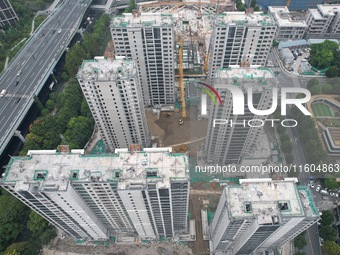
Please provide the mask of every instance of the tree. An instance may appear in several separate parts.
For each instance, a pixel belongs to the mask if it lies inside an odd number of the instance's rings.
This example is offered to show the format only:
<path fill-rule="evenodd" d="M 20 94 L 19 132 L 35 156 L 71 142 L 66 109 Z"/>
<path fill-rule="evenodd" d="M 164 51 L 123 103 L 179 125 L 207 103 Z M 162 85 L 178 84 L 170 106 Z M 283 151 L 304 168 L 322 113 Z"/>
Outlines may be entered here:
<path fill-rule="evenodd" d="M 256 0 L 251 0 L 250 5 L 251 8 L 254 8 L 256 4 Z"/>
<path fill-rule="evenodd" d="M 89 140 L 93 131 L 93 127 L 94 123 L 93 123 L 92 119 L 83 116 L 79 116 L 77 117 L 71 118 L 67 126 L 68 128 L 64 135 L 68 143 L 71 148 L 83 148 L 88 140 Z"/>
<path fill-rule="evenodd" d="M 310 88 L 309 87 L 309 91 L 310 91 L 312 95 L 320 94 L 321 92 L 321 85 L 316 85 L 318 86 L 314 86 Z"/>
<path fill-rule="evenodd" d="M 338 255 L 336 254 L 340 253 L 340 246 L 335 243 L 336 242 L 332 241 L 327 240 L 327 242 L 326 240 L 322 247 L 323 251 L 328 255 Z"/>
<path fill-rule="evenodd" d="M 28 225 L 29 230 L 33 233 L 32 234 L 36 236 L 39 235 L 45 231 L 45 230 L 48 226 L 48 222 L 38 214 L 36 212 L 32 211 L 31 212 L 29 216 Z"/>
<path fill-rule="evenodd" d="M 8 193 L 2 190 L 3 194 L 0 197 L 0 251 L 4 251 L 10 242 L 11 243 L 19 234 L 23 228 L 23 221 L 27 216 L 28 212 L 28 208 L 17 199 Z"/>
<path fill-rule="evenodd" d="M 332 228 L 334 227 L 328 226 L 322 226 L 319 230 L 319 234 L 321 238 L 322 238 L 326 241 L 327 240 L 331 241 L 335 241 L 336 239 L 337 233 L 336 229 Z"/>
<path fill-rule="evenodd" d="M 20 255 L 20 253 L 18 251 L 14 250 L 10 251 L 12 252 L 8 252 L 4 255 Z"/>
<path fill-rule="evenodd" d="M 312 88 L 311 87 L 319 85 L 319 80 L 315 78 L 312 78 L 312 79 L 308 81 L 307 86 L 308 89 Z"/>
<path fill-rule="evenodd" d="M 281 144 L 281 147 L 282 151 L 286 153 L 290 153 L 292 150 L 292 144 L 290 140 L 288 140 L 286 141 Z"/>
<path fill-rule="evenodd" d="M 333 86 L 330 84 L 326 84 L 322 86 L 322 92 L 325 94 L 332 94 Z"/>
<path fill-rule="evenodd" d="M 285 132 L 283 133 L 281 133 L 279 134 L 281 143 L 283 143 L 287 141 L 290 141 L 290 139 L 287 133 Z"/>
<path fill-rule="evenodd" d="M 285 156 L 286 162 L 289 164 L 293 163 L 294 159 L 294 155 L 293 157 L 292 153 L 287 153 Z"/>
<path fill-rule="evenodd" d="M 324 179 L 324 183 L 325 187 L 331 190 L 338 188 L 338 184 L 336 180 L 336 178 L 329 176 Z"/>
<path fill-rule="evenodd" d="M 55 106 L 55 102 L 53 100 L 49 99 L 45 102 L 47 103 L 45 104 L 47 109 L 50 111 L 52 111 L 53 110 Z"/>
<path fill-rule="evenodd" d="M 335 52 L 337 51 L 338 47 L 337 43 L 333 42 L 329 40 L 326 40 L 322 43 L 320 43 L 311 45 L 311 58 L 309 62 L 311 65 L 319 69 L 323 69 L 330 66 L 333 62 L 335 60 L 334 55 L 335 57 Z"/>
<path fill-rule="evenodd" d="M 294 253 L 294 255 L 307 255 L 303 252 L 296 252 L 298 253 Z"/>
<path fill-rule="evenodd" d="M 130 0 L 129 5 L 124 11 L 124 13 L 131 13 L 133 10 L 137 8 L 137 5 L 135 0 Z"/>
<path fill-rule="evenodd" d="M 338 76 L 338 73 L 339 71 L 337 66 L 331 66 L 325 73 L 328 78 L 329 76 L 329 78 Z"/>
<path fill-rule="evenodd" d="M 304 248 L 307 244 L 307 242 L 305 238 L 305 232 L 303 232 L 294 239 L 294 246 L 298 248 L 300 250 Z"/>
<path fill-rule="evenodd" d="M 19 254 L 25 253 L 24 252 L 26 248 L 29 243 L 30 242 L 24 241 L 22 242 L 17 242 L 12 244 L 8 246 L 5 252 L 5 254 L 11 254 L 12 251 L 13 253 L 13 251 L 18 253 Z"/>
<path fill-rule="evenodd" d="M 322 211 L 321 221 L 320 219 L 319 223 L 320 222 L 322 226 L 327 226 L 332 224 L 334 220 L 334 215 L 332 211 L 330 210 L 326 210 Z"/>

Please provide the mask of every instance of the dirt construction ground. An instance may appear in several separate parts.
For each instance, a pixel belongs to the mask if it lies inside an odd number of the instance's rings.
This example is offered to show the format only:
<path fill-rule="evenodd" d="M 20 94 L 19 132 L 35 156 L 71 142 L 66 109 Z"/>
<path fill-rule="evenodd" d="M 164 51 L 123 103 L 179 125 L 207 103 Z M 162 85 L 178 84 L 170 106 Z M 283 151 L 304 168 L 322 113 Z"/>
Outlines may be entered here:
<path fill-rule="evenodd" d="M 210 189 L 202 190 L 190 190 L 189 207 L 190 212 L 192 216 L 192 219 L 195 219 L 196 225 L 196 242 L 188 242 L 187 245 L 191 248 L 194 255 L 209 255 L 209 245 L 208 241 L 203 240 L 201 214 L 201 210 L 207 209 L 209 211 L 215 211 L 221 194 L 221 190 L 219 186 L 215 183 L 211 183 Z"/>
<path fill-rule="evenodd" d="M 138 245 L 131 244 L 121 245 L 99 246 L 94 246 L 72 245 L 60 240 L 49 249 L 43 249 L 43 255 L 89 255 L 87 254 L 96 255 L 193 255 L 192 251 L 187 246 L 174 243 L 163 242 L 161 243 L 142 244 Z"/>
<path fill-rule="evenodd" d="M 197 118 L 198 114 L 197 107 L 193 106 L 187 108 L 187 117 L 183 119 L 184 123 L 183 125 L 178 124 L 181 117 L 181 112 L 161 112 L 158 119 L 157 115 L 150 112 L 147 113 L 147 120 L 150 132 L 152 136 L 158 137 L 158 147 L 164 147 L 176 145 L 185 144 L 192 150 L 196 150 L 198 144 L 202 144 L 206 135 L 208 123 L 207 119 L 198 120 Z"/>

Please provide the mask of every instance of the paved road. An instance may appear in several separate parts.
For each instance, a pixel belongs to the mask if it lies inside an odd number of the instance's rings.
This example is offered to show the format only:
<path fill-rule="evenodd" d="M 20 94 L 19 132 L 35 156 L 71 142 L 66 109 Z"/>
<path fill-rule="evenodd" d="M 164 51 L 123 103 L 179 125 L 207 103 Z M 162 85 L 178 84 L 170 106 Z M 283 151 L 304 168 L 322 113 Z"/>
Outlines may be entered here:
<path fill-rule="evenodd" d="M 269 55 L 269 59 L 274 66 L 273 70 L 275 73 L 281 87 L 306 87 L 307 82 L 311 78 L 302 78 L 284 71 L 275 54 L 272 51 Z M 297 127 L 291 127 L 293 128 L 288 128 L 287 132 L 293 144 L 293 148 L 292 153 L 294 156 L 294 160 L 293 164 L 298 165 L 302 165 L 306 164 L 306 160 L 298 132 Z M 322 253 L 319 241 L 318 226 L 315 224 L 307 230 L 306 233 L 307 246 L 304 249 L 305 254 L 314 255 L 318 255 L 322 254 Z M 310 173 L 303 172 L 299 174 L 299 180 L 303 185 L 307 185 L 309 181 Z M 322 201 L 322 196 L 313 189 L 312 192 L 314 199 L 316 206 L 321 199 Z M 287 118 L 290 118 L 290 111 L 291 110 L 287 109 Z M 325 80 L 325 78 L 319 78 L 319 80 Z"/>
<path fill-rule="evenodd" d="M 0 98 L 0 154 L 2 153 L 27 112 L 33 101 L 33 96 L 38 94 L 44 83 L 70 41 L 72 39 L 78 28 L 85 12 L 91 0 L 65 0 L 55 12 L 51 14 L 44 24 L 40 28 L 31 38 L 0 78 L 0 91 L 5 89 L 7 93 L 5 97 Z"/>

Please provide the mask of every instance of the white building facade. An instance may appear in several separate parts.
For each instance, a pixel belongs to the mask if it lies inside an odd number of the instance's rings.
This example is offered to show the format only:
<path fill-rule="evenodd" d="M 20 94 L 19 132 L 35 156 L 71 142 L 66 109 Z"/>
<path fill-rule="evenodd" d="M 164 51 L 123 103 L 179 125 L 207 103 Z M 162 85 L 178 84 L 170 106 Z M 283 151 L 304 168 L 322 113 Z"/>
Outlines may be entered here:
<path fill-rule="evenodd" d="M 125 13 L 121 16 L 114 16 L 110 26 L 116 56 L 124 56 L 128 59 L 136 60 L 142 89 L 143 99 L 145 106 L 158 106 L 174 104 L 175 100 L 174 65 L 174 56 L 175 44 L 173 22 L 172 15 L 157 13 Z"/>
<path fill-rule="evenodd" d="M 94 60 L 84 61 L 77 75 L 78 80 L 89 106 L 107 150 L 113 152 L 115 148 L 124 148 L 128 147 L 132 144 L 139 144 L 147 148 L 150 144 L 150 136 L 146 121 L 145 109 L 144 108 L 137 66 L 135 61 L 122 59 L 120 60 L 110 60 L 99 57 Z"/>
<path fill-rule="evenodd" d="M 74 150 L 70 152 L 46 151 L 29 151 L 26 157 L 12 158 L 0 185 L 43 217 L 56 227 L 77 239 L 86 240 L 104 240 L 124 234 L 149 240 L 154 239 L 172 238 L 188 231 L 187 223 L 189 195 L 188 159 L 185 154 L 172 154 L 171 148 L 145 148 L 142 152 L 136 147 L 131 150 L 127 149 L 116 149 L 115 154 L 95 155 L 84 155 L 84 150 Z"/>
<path fill-rule="evenodd" d="M 299 181 L 295 178 L 287 178 L 284 180 L 273 180 L 269 178 L 262 178 L 260 179 L 240 179 L 240 185 L 228 186 L 223 190 L 217 209 L 210 227 L 210 250 L 211 254 L 243 255 L 260 254 L 278 247 L 291 240 L 314 224 L 319 219 L 319 215 L 313 200 L 313 196 L 307 187 L 297 187 L 296 182 Z"/>
<path fill-rule="evenodd" d="M 253 105 L 255 109 L 264 110 L 271 108 L 273 96 L 273 88 L 277 85 L 273 73 L 270 69 L 252 66 L 249 68 L 234 66 L 235 67 L 224 69 L 219 69 L 216 73 L 213 81 L 214 87 L 220 96 L 222 101 L 222 105 L 216 103 L 210 105 L 210 113 L 207 134 L 204 149 L 206 158 L 206 162 L 211 163 L 224 165 L 233 164 L 239 164 L 243 155 L 251 154 L 255 144 L 262 131 L 261 123 L 267 116 L 256 115 L 249 110 L 247 102 L 247 98 L 248 88 L 252 88 L 253 98 Z M 233 101 L 235 97 L 227 87 L 227 85 L 231 86 L 235 86 L 241 89 L 244 94 L 244 115 L 233 115 Z M 222 122 L 216 122 L 216 120 L 222 120 Z"/>
<path fill-rule="evenodd" d="M 307 36 L 314 38 L 325 38 L 325 36 L 332 37 L 336 36 L 340 34 L 340 5 L 333 4 L 335 5 L 317 5 L 317 9 L 308 9 L 306 17 L 306 23 L 308 27 L 307 32 Z"/>
<path fill-rule="evenodd" d="M 286 6 L 269 6 L 267 10 L 271 13 L 275 20 L 278 27 L 276 36 L 275 37 L 278 41 L 297 40 L 302 39 L 304 36 L 307 29 L 307 25 L 304 20 L 299 20 L 293 17 Z"/>
<path fill-rule="evenodd" d="M 213 80 L 216 72 L 219 68 L 227 68 L 233 65 L 259 65 L 264 66 L 267 60 L 268 55 L 277 31 L 277 27 L 273 18 L 270 14 L 265 14 L 261 12 L 250 13 L 236 12 L 224 12 L 226 13 L 216 15 L 214 22 L 214 26 L 211 38 L 209 53 L 209 60 L 208 81 L 210 84 Z"/>

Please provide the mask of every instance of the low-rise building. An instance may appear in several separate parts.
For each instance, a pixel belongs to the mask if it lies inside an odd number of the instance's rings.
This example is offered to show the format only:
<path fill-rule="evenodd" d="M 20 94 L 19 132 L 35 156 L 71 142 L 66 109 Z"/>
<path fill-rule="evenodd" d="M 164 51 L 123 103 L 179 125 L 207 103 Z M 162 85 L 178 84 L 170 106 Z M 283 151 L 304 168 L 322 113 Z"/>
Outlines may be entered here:
<path fill-rule="evenodd" d="M 290 13 L 288 8 L 285 6 L 269 6 L 268 9 L 269 11 L 273 16 L 277 24 L 278 28 L 275 39 L 280 40 L 278 41 L 295 40 L 302 39 L 304 35 L 307 28 L 307 25 L 304 20 L 298 19 L 297 19 Z"/>

